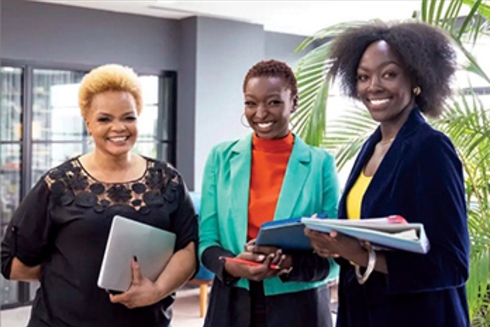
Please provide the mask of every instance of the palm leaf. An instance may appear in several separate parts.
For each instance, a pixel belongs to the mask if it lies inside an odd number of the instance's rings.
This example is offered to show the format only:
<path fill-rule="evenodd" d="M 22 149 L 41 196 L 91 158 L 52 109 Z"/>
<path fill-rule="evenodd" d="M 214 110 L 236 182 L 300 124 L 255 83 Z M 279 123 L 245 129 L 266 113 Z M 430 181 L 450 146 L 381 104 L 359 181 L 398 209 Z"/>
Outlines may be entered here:
<path fill-rule="evenodd" d="M 467 94 L 461 94 L 446 111 L 441 120 L 434 122 L 435 126 L 450 136 L 460 156 L 464 167 L 467 198 L 470 204 L 468 224 L 471 238 L 471 252 L 470 277 L 467 283 L 467 291 L 468 303 L 473 326 L 484 326 L 485 320 L 490 318 L 490 213 L 490 185 L 489 181 L 490 165 L 489 159 L 490 149 L 490 110 L 485 108 L 475 93 L 471 91 Z"/>
<path fill-rule="evenodd" d="M 451 36 L 454 46 L 463 53 L 466 63 L 462 66 L 466 70 L 472 72 L 483 78 L 490 83 L 490 79 L 471 53 L 464 45 L 464 41 L 473 39 L 475 42 L 477 37 L 481 31 L 486 29 L 487 25 L 485 20 L 479 19 L 477 15 L 482 5 L 482 0 L 455 0 L 449 1 L 449 5 L 445 6 L 445 0 L 422 0 L 421 13 L 421 21 L 440 28 L 446 31 Z M 460 27 L 456 26 L 459 17 L 464 4 L 470 7 L 470 11 L 466 16 Z M 436 5 L 438 8 L 436 18 L 434 16 Z"/>

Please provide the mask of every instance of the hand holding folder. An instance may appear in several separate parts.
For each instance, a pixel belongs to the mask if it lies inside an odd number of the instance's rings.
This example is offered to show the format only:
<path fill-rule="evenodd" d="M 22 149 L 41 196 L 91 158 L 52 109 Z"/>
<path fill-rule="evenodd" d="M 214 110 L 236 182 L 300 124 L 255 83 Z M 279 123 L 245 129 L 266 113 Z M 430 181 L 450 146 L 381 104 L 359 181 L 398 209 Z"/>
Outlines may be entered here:
<path fill-rule="evenodd" d="M 312 230 L 328 233 L 335 230 L 335 231 L 360 240 L 369 242 L 381 249 L 395 249 L 424 254 L 429 251 L 430 245 L 425 232 L 423 224 L 417 223 L 407 223 L 403 217 L 399 216 L 390 216 L 385 218 L 372 218 L 357 220 L 348 220 L 342 219 L 338 220 L 309 218 L 302 218 L 301 221 L 305 226 Z"/>
<path fill-rule="evenodd" d="M 276 220 L 264 223 L 260 229 L 256 241 L 256 245 L 263 246 L 273 246 L 285 250 L 305 250 L 312 251 L 313 249 L 309 240 L 304 233 L 305 225 L 301 222 L 301 218 L 290 218 L 286 219 Z M 318 215 L 318 220 L 322 220 L 328 217 L 325 214 Z"/>

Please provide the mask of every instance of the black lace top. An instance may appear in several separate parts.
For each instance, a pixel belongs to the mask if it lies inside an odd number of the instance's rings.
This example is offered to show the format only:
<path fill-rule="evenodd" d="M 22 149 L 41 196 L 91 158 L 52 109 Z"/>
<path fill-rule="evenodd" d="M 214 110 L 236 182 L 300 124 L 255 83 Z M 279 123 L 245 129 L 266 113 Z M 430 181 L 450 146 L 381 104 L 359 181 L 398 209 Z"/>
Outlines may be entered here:
<path fill-rule="evenodd" d="M 103 183 L 92 177 L 81 165 L 77 157 L 51 170 L 39 181 L 22 202 L 11 221 L 2 244 L 2 273 L 9 277 L 12 258 L 16 257 L 28 266 L 42 265 L 41 287 L 37 291 L 29 326 L 36 327 L 40 326 L 59 327 L 73 326 L 80 327 L 125 327 L 154 327 L 167 326 L 171 317 L 170 307 L 174 297 L 170 296 L 152 306 L 130 310 L 120 304 L 112 304 L 107 293 L 96 285 L 110 226 L 114 216 L 119 215 L 174 232 L 177 236 L 175 252 L 193 242 L 197 245 L 197 219 L 191 200 L 181 176 L 174 168 L 164 163 L 147 158 L 147 168 L 142 178 L 126 183 Z"/>

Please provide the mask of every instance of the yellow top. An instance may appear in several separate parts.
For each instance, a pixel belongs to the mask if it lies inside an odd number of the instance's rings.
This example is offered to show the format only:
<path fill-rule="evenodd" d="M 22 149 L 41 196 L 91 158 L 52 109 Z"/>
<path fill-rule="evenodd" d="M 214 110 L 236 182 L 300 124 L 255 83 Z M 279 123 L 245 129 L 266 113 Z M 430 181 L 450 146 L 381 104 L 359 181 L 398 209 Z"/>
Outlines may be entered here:
<path fill-rule="evenodd" d="M 372 176 L 366 176 L 362 170 L 360 174 L 349 193 L 346 200 L 347 214 L 348 219 L 360 219 L 361 213 L 361 209 L 363 197 L 372 179 Z"/>

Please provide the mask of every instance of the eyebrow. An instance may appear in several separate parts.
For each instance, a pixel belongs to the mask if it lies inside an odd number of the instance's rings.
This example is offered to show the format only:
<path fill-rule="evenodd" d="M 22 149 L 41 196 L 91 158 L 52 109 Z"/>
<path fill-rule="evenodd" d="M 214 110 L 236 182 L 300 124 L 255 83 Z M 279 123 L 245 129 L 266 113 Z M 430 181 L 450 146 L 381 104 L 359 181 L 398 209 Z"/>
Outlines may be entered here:
<path fill-rule="evenodd" d="M 393 64 L 399 67 L 400 67 L 400 64 L 396 62 L 391 60 L 392 61 L 387 61 L 382 63 L 377 67 L 376 67 L 377 69 L 386 67 L 387 66 L 391 64 Z M 371 70 L 367 68 L 362 66 L 363 65 L 359 65 L 358 69 L 368 71 Z"/>
<path fill-rule="evenodd" d="M 103 112 L 98 112 L 97 115 L 102 116 L 106 116 L 113 117 L 113 115 L 109 113 Z M 132 111 L 128 111 L 124 113 L 123 112 L 122 116 L 130 115 L 134 115 L 134 112 Z"/>
<path fill-rule="evenodd" d="M 280 92 L 274 92 L 266 96 L 269 98 L 271 98 L 269 97 L 279 96 L 280 98 L 281 94 Z M 245 96 L 253 98 L 255 98 L 255 96 L 251 94 L 247 93 L 245 93 Z"/>

